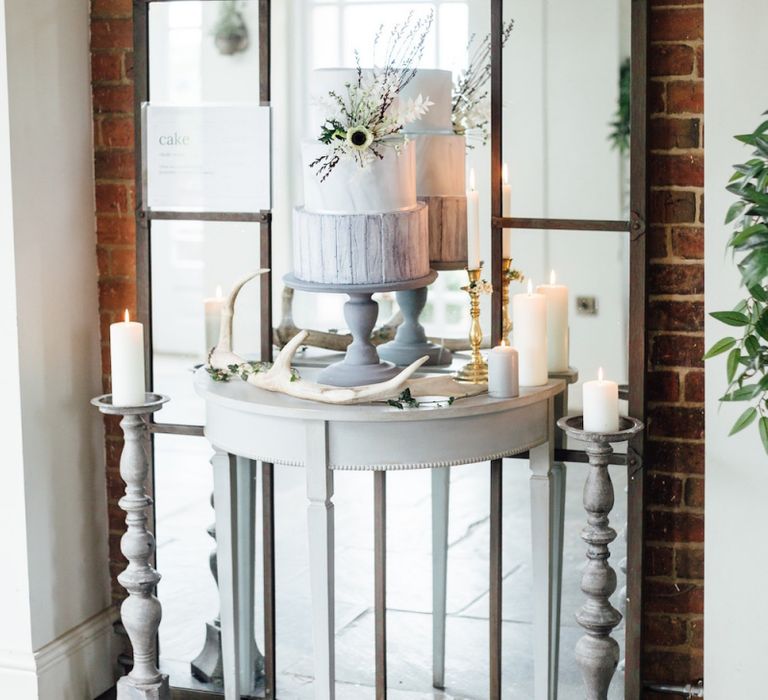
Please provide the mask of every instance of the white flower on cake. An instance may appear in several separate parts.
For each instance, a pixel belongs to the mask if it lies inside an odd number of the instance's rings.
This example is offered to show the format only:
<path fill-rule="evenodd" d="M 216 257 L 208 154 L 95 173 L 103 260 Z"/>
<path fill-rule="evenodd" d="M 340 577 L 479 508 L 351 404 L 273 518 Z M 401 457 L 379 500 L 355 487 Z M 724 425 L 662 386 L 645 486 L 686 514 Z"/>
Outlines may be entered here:
<path fill-rule="evenodd" d="M 399 93 L 414 77 L 417 63 L 423 52 L 425 39 L 433 20 L 433 12 L 415 21 L 411 12 L 404 23 L 393 26 L 388 42 L 382 66 L 365 71 L 361 68 L 359 55 L 356 51 L 356 81 L 345 83 L 343 92 L 330 91 L 320 104 L 325 107 L 327 115 L 321 127 L 319 141 L 328 146 L 328 151 L 311 162 L 310 166 L 322 182 L 327 178 L 342 158 L 353 158 L 362 168 L 383 157 L 388 148 L 398 153 L 406 140 L 402 130 L 405 125 L 421 118 L 432 104 L 428 97 L 419 96 L 402 104 L 396 104 Z M 374 42 L 374 56 L 382 31 L 380 27 Z"/>

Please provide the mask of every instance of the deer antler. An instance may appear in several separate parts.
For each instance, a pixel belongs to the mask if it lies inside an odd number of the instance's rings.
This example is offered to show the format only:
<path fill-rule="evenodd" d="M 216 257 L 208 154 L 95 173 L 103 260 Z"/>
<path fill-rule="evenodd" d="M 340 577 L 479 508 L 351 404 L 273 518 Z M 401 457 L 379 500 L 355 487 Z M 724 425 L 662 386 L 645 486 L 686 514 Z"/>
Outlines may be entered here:
<path fill-rule="evenodd" d="M 301 331 L 294 336 L 278 355 L 270 369 L 264 372 L 253 372 L 248 374 L 248 382 L 263 389 L 287 394 L 299 398 L 337 404 L 345 404 L 369 402 L 396 396 L 400 393 L 408 380 L 428 358 L 421 358 L 388 381 L 377 384 L 356 387 L 342 388 L 323 385 L 296 378 L 291 369 L 291 363 L 296 352 L 308 335 L 307 331 Z M 242 287 L 253 278 L 268 271 L 263 269 L 246 276 L 234 286 L 222 308 L 219 340 L 209 357 L 209 366 L 216 369 L 227 370 L 234 365 L 238 367 L 247 364 L 243 358 L 232 352 L 232 330 L 235 302 Z"/>

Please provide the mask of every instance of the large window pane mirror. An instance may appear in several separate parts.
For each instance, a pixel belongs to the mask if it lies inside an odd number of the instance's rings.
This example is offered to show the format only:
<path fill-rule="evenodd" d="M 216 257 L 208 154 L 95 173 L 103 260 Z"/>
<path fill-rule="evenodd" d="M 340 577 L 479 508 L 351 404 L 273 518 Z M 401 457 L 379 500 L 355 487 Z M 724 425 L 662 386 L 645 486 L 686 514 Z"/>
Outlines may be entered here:
<path fill-rule="evenodd" d="M 631 0 L 607 4 L 598 0 L 506 0 L 503 15 L 515 24 L 503 50 L 502 145 L 512 194 L 510 216 L 518 218 L 623 221 L 629 219 L 628 76 Z M 296 0 L 272 4 L 271 68 L 272 146 L 272 283 L 274 325 L 344 333 L 343 295 L 288 291 L 282 278 L 293 270 L 293 208 L 305 202 L 302 139 L 317 139 L 323 124 L 317 118 L 318 70 L 354 66 L 356 51 L 362 68 L 373 64 L 376 32 L 386 39 L 394 24 L 433 13 L 418 68 L 448 70 L 455 83 L 479 50 L 481 57 L 491 30 L 491 0 Z M 389 483 L 389 575 L 391 583 L 389 686 L 408 694 L 481 699 L 488 696 L 488 472 L 483 466 L 453 469 L 450 514 L 446 691 L 431 690 L 429 474 L 393 475 Z M 217 332 L 213 314 L 235 281 L 261 266 L 259 221 L 214 221 L 191 218 L 150 221 L 151 298 L 154 388 L 173 397 L 157 420 L 185 429 L 204 424 L 203 406 L 193 392 L 191 369 L 203 362 Z M 221 693 L 221 685 L 201 672 L 199 657 L 209 643 L 209 626 L 216 615 L 216 584 L 209 569 L 210 451 L 202 438 L 160 435 L 155 444 L 158 560 L 165 577 L 158 592 L 167 611 L 161 632 L 161 661 L 174 686 Z M 602 366 L 610 379 L 627 383 L 629 310 L 628 232 L 540 226 L 512 230 L 513 265 L 536 284 L 548 282 L 551 269 L 570 290 L 570 363 L 586 381 Z M 149 102 L 157 104 L 188 105 L 259 102 L 259 0 L 178 1 L 149 3 Z M 349 692 L 373 698 L 373 546 L 369 479 L 354 473 L 336 476 L 337 558 L 337 680 Z M 303 511 L 305 491 L 300 471 L 276 467 L 278 697 L 312 698 L 309 587 Z M 509 460 L 504 467 L 503 636 L 503 698 L 524 700 L 533 696 L 533 672 L 528 471 L 525 460 Z M 568 465 L 559 694 L 564 698 L 578 697 L 582 688 L 572 649 L 581 632 L 573 617 L 583 600 L 579 585 L 585 549 L 581 540 L 583 467 Z M 440 270 L 420 319 L 429 336 L 466 343 L 470 320 L 464 269 Z M 481 128 L 468 135 L 465 180 L 473 170 L 480 203 L 481 257 L 491 279 L 491 147 Z M 257 357 L 261 346 L 259 284 L 252 284 L 239 296 L 234 339 L 237 353 Z M 611 467 L 618 502 L 611 521 L 621 533 L 626 516 L 626 467 Z M 301 351 L 298 365 L 326 365 L 339 357 L 332 344 Z M 621 609 L 625 544 L 621 534 L 611 550 L 620 583 L 612 604 Z M 394 293 L 378 296 L 380 326 L 398 313 Z M 482 327 L 491 334 L 491 299 L 483 296 Z M 581 388 L 572 385 L 568 412 L 580 411 Z M 622 673 L 616 673 L 609 698 L 624 697 Z M 490 82 L 477 109 L 490 117 Z M 261 643 L 261 605 L 257 604 L 257 641 Z M 259 660 L 254 665 L 254 690 L 258 690 Z M 614 633 L 624 650 L 622 626 Z M 525 289 L 515 281 L 511 294 Z"/>

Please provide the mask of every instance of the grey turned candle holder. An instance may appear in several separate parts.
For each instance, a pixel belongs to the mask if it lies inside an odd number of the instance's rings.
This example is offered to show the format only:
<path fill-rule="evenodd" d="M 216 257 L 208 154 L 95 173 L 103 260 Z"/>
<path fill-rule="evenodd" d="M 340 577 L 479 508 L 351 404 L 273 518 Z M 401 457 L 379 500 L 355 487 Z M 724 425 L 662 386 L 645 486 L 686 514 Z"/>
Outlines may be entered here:
<path fill-rule="evenodd" d="M 378 305 L 372 298 L 373 294 L 380 292 L 409 290 L 425 287 L 435 280 L 437 273 L 432 270 L 427 276 L 404 281 L 369 285 L 316 283 L 299 279 L 292 274 L 287 275 L 283 278 L 286 285 L 298 290 L 319 293 L 346 293 L 350 299 L 344 304 L 344 315 L 353 339 L 347 348 L 344 360 L 326 367 L 317 377 L 320 383 L 336 386 L 355 386 L 383 382 L 397 375 L 400 371 L 393 363 L 382 361 L 370 338 L 378 315 Z"/>
<path fill-rule="evenodd" d="M 128 566 L 118 577 L 118 581 L 129 594 L 121 605 L 121 617 L 133 649 L 133 669 L 117 681 L 117 700 L 171 700 L 168 676 L 160 672 L 157 666 L 157 634 L 162 614 L 161 604 L 153 593 L 162 576 L 149 564 L 155 549 L 154 537 L 147 527 L 147 508 L 153 503 L 146 491 L 146 482 L 148 473 L 147 422 L 145 417 L 161 409 L 170 398 L 160 394 L 145 393 L 145 403 L 135 406 L 114 406 L 111 393 L 96 397 L 90 401 L 102 414 L 123 416 L 120 425 L 124 435 L 124 445 L 120 460 L 120 474 L 126 485 L 125 494 L 117 503 L 126 513 L 126 530 L 121 539 L 121 551 L 128 561 Z"/>
<path fill-rule="evenodd" d="M 619 643 L 610 635 L 622 618 L 621 613 L 612 606 L 609 599 L 617 587 L 617 575 L 609 562 L 610 552 L 609 545 L 617 538 L 617 533 L 609 524 L 609 515 L 614 505 L 614 491 L 608 468 L 613 449 L 611 444 L 628 441 L 644 429 L 643 423 L 634 418 L 620 417 L 619 431 L 603 433 L 583 430 L 583 416 L 561 417 L 556 424 L 568 436 L 586 443 L 590 468 L 583 494 L 583 502 L 587 515 L 587 526 L 583 529 L 581 537 L 587 545 L 587 563 L 582 576 L 581 589 L 588 599 L 576 615 L 577 622 L 587 633 L 578 640 L 576 647 L 576 659 L 582 674 L 587 700 L 606 700 L 609 687 L 620 658 Z"/>

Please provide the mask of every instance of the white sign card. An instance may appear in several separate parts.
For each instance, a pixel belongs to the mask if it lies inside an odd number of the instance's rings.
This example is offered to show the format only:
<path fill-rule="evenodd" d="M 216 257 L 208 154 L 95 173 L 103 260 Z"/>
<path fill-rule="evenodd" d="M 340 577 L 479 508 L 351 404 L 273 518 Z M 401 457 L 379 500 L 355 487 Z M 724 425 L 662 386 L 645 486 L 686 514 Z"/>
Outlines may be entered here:
<path fill-rule="evenodd" d="M 270 108 L 250 103 L 217 103 L 189 106 L 145 104 L 143 110 L 145 153 L 145 201 L 148 209 L 159 211 L 231 212 L 253 213 L 271 209 L 270 154 Z"/>

